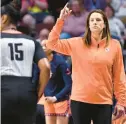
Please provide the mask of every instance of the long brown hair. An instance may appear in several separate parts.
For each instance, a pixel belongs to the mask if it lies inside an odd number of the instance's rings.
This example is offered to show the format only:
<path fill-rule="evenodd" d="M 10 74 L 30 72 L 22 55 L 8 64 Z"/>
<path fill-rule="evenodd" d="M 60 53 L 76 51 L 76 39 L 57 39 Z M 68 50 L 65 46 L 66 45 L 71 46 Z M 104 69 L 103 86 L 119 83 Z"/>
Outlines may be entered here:
<path fill-rule="evenodd" d="M 91 11 L 88 16 L 87 18 L 86 25 L 85 33 L 83 38 L 84 42 L 86 45 L 86 46 L 90 46 L 91 44 L 91 32 L 89 26 L 89 20 L 92 13 L 100 13 L 102 16 L 105 24 L 105 28 L 103 30 L 102 39 L 106 37 L 106 47 L 109 43 L 109 41 L 111 37 L 110 32 L 109 25 L 107 17 L 103 11 L 99 9 L 98 9 Z"/>

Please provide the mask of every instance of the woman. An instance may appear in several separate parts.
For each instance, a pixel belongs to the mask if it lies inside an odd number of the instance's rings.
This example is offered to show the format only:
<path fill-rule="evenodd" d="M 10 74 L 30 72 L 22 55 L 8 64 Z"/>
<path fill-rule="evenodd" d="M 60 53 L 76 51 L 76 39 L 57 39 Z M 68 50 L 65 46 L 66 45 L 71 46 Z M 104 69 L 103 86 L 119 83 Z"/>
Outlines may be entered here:
<path fill-rule="evenodd" d="M 87 22 L 85 34 L 83 38 L 77 37 L 69 39 L 65 39 L 59 40 L 60 33 L 62 29 L 65 19 L 70 15 L 71 11 L 66 5 L 62 10 L 56 24 L 53 28 L 49 35 L 49 37 L 46 43 L 47 48 L 61 53 L 66 55 L 70 55 L 72 60 L 72 77 L 73 81 L 72 85 L 71 102 L 71 108 L 73 119 L 75 124 L 89 124 L 92 118 L 94 124 L 111 124 L 112 108 L 113 90 L 117 100 L 117 103 L 115 109 L 118 117 L 119 115 L 124 116 L 124 106 L 126 106 L 126 83 L 124 69 L 122 56 L 120 44 L 117 40 L 111 39 L 107 17 L 105 15 L 101 10 L 95 10 L 89 13 L 87 18 Z"/>
<path fill-rule="evenodd" d="M 45 86 L 48 81 L 50 72 L 49 65 L 48 61 L 39 43 L 35 41 L 30 37 L 21 33 L 21 32 L 17 31 L 16 26 L 20 16 L 20 1 L 16 0 L 11 3 L 7 5 L 1 7 L 1 39 L 0 43 L 1 49 L 2 52 L 0 57 L 1 63 L 0 71 L 1 77 L 1 123 L 4 124 L 32 124 L 34 120 L 35 111 L 36 111 L 37 100 L 42 96 L 44 89 Z M 40 70 L 40 80 L 39 87 L 38 89 L 38 84 L 32 82 L 32 67 L 34 61 L 38 66 Z M 38 90 L 38 98 L 37 95 L 37 88 Z"/>
<path fill-rule="evenodd" d="M 50 63 L 51 68 L 50 79 L 44 91 L 44 95 L 45 99 L 44 105 L 46 120 L 46 124 L 68 124 L 68 122 L 70 114 L 70 109 L 69 98 L 71 91 L 72 80 L 71 79 L 71 73 L 65 60 L 62 56 L 55 53 L 54 53 L 50 50 L 45 47 L 44 43 L 41 44 L 43 44 L 43 48 L 45 52 Z"/>

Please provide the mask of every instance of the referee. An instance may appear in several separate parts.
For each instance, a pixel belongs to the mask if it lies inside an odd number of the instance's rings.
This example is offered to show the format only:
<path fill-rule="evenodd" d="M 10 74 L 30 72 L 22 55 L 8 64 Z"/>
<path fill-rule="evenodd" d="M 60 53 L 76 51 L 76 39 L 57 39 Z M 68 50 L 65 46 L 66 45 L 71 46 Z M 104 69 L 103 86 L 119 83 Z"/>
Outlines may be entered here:
<path fill-rule="evenodd" d="M 47 59 L 44 53 L 40 44 L 30 37 L 21 33 L 16 30 L 16 26 L 20 16 L 19 12 L 21 7 L 19 3 L 19 0 L 15 0 L 10 3 L 10 4 L 2 6 L 1 9 L 1 39 L 0 44 L 1 50 L 1 54 L 0 58 L 1 62 L 0 70 L 1 78 L 1 124 L 32 124 L 34 120 L 35 110 L 36 112 L 36 107 L 38 99 L 42 96 L 44 89 L 48 81 L 50 73 L 50 67 Z M 37 64 L 40 70 L 40 79 L 39 84 L 33 83 L 32 80 L 32 70 L 33 62 Z M 18 5 L 16 2 L 18 1 Z"/>

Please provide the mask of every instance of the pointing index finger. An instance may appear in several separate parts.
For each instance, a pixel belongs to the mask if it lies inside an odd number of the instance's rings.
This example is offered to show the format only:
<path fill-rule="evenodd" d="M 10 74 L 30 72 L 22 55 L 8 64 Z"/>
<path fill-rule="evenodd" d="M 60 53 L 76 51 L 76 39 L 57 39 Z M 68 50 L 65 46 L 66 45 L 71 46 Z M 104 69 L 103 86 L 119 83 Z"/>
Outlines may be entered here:
<path fill-rule="evenodd" d="M 65 6 L 64 5 L 64 9 L 67 7 L 69 3 L 67 2 Z"/>

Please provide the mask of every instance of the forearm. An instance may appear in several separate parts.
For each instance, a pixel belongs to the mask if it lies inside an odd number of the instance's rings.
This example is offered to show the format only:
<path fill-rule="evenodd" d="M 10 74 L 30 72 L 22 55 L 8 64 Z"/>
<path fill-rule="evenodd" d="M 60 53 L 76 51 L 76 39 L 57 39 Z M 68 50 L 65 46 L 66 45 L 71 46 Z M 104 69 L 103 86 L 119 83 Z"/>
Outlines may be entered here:
<path fill-rule="evenodd" d="M 60 35 L 61 32 L 63 27 L 64 21 L 62 19 L 58 19 L 56 24 L 53 28 L 50 33 L 47 42 L 46 40 L 46 44 L 47 48 L 57 52 L 60 53 L 67 55 L 70 55 L 71 51 L 71 39 L 59 39 Z"/>
<path fill-rule="evenodd" d="M 51 31 L 48 38 L 47 46 L 50 46 L 48 47 L 56 45 L 58 42 L 60 35 L 61 32 L 63 27 L 64 21 L 62 19 L 58 19 L 55 25 Z"/>
<path fill-rule="evenodd" d="M 40 72 L 39 81 L 39 83 L 38 95 L 39 99 L 42 95 L 47 84 L 50 77 L 50 69 L 48 68 L 44 69 L 43 68 Z"/>
<path fill-rule="evenodd" d="M 115 93 L 114 93 L 117 100 L 117 104 L 122 105 L 126 107 L 126 82 L 122 83 L 117 84 L 119 85 L 116 84 L 114 89 Z"/>
<path fill-rule="evenodd" d="M 55 96 L 57 100 L 58 101 L 63 98 L 67 95 L 69 95 L 71 91 L 71 86 L 68 86 L 63 89 L 62 90 L 62 91 L 55 95 Z"/>
<path fill-rule="evenodd" d="M 70 94 L 71 93 L 72 81 L 70 74 L 66 74 L 66 73 L 67 72 L 63 73 L 63 77 L 65 85 L 61 91 L 57 94 L 56 95 L 57 100 L 60 100 L 61 99 L 65 96 Z M 63 67 L 62 66 L 62 68 L 63 68 Z M 66 68 L 66 70 L 67 70 L 67 69 Z"/>
<path fill-rule="evenodd" d="M 117 104 L 124 106 L 126 106 L 126 76 L 125 74 L 123 60 L 122 51 L 119 41 L 114 40 L 117 42 L 115 42 L 117 46 L 114 46 L 118 48 L 117 49 L 116 54 L 113 66 L 113 78 L 114 88 L 114 92 L 117 102 Z"/>

